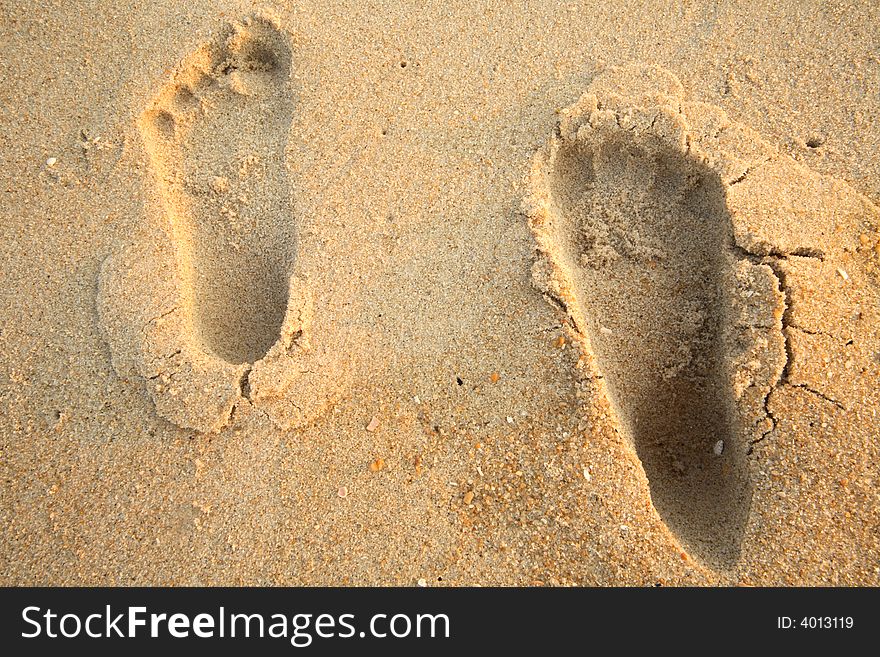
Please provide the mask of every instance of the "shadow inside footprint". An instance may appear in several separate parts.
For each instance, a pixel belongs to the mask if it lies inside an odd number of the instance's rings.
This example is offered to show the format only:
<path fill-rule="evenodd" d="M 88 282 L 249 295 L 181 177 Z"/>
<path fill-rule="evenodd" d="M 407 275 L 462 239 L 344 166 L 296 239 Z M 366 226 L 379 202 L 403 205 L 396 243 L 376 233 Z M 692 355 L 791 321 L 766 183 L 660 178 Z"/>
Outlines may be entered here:
<path fill-rule="evenodd" d="M 191 56 L 143 115 L 140 126 L 157 178 L 161 200 L 171 223 L 182 287 L 181 294 L 189 308 L 194 336 L 204 348 L 232 364 L 258 361 L 276 341 L 285 316 L 295 240 L 285 161 L 286 144 L 293 114 L 293 95 L 290 85 L 291 53 L 287 37 L 269 22 L 258 17 L 228 29 Z"/>
<path fill-rule="evenodd" d="M 598 140 L 565 142 L 556 151 L 549 183 L 555 233 L 584 322 L 586 332 L 622 427 L 635 447 L 648 477 L 655 507 L 676 535 L 695 553 L 710 562 L 727 566 L 737 559 L 750 499 L 745 450 L 735 420 L 735 401 L 725 357 L 724 331 L 728 313 L 733 258 L 727 247 L 733 241 L 724 188 L 718 175 L 684 152 L 663 145 L 660 140 L 635 138 L 628 130 L 612 129 Z"/>

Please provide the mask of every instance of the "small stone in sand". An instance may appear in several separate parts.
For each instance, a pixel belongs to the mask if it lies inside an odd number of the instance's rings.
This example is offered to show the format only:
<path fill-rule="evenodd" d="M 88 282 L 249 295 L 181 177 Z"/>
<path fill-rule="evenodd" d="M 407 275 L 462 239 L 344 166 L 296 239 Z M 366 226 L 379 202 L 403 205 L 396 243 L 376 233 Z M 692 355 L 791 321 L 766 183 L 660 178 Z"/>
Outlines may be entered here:
<path fill-rule="evenodd" d="M 370 467 L 371 471 L 378 472 L 384 468 L 385 464 L 384 460 L 380 457 L 371 462 Z"/>
<path fill-rule="evenodd" d="M 427 582 L 425 578 L 419 578 L 417 581 L 417 585 L 420 587 L 427 587 Z"/>
<path fill-rule="evenodd" d="M 348 494 L 348 490 L 347 487 L 343 486 L 338 489 L 337 493 L 340 498 L 346 498 Z"/>
<path fill-rule="evenodd" d="M 566 341 L 564 336 L 560 335 L 554 342 L 554 344 L 557 348 L 561 348 L 565 346 Z"/>
<path fill-rule="evenodd" d="M 724 440 L 719 440 L 714 444 L 713 450 L 716 456 L 721 456 L 724 450 Z"/>
<path fill-rule="evenodd" d="M 490 379 L 492 383 L 496 383 L 500 380 L 500 376 L 498 372 L 494 372 L 490 375 Z"/>
<path fill-rule="evenodd" d="M 474 498 L 474 495 L 473 491 L 469 491 L 465 493 L 463 500 L 465 505 L 470 505 Z"/>
<path fill-rule="evenodd" d="M 837 271 L 837 272 L 845 281 L 849 281 L 849 276 L 846 271 L 842 268 L 838 266 Z"/>
<path fill-rule="evenodd" d="M 55 166 L 58 160 L 54 157 L 49 157 L 46 161 L 46 166 L 51 167 Z"/>
<path fill-rule="evenodd" d="M 373 416 L 369 423 L 366 427 L 366 431 L 371 432 L 375 432 L 379 425 L 379 421 L 377 417 Z"/>

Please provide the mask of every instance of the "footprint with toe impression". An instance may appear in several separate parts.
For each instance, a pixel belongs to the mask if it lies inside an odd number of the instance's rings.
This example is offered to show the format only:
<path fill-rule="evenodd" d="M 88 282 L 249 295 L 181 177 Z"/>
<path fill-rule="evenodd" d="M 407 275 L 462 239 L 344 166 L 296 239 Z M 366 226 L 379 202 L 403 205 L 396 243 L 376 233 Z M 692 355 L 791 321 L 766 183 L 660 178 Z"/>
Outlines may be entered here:
<path fill-rule="evenodd" d="M 227 426 L 240 403 L 254 404 L 282 427 L 300 426 L 312 420 L 334 396 L 338 363 L 309 341 L 311 294 L 297 267 L 298 236 L 285 160 L 288 134 L 295 109 L 295 94 L 291 82 L 292 55 L 289 36 L 266 17 L 254 16 L 225 26 L 212 40 L 188 56 L 142 114 L 138 123 L 151 167 L 155 206 L 167 242 L 158 246 L 134 245 L 105 261 L 99 284 L 99 311 L 117 371 L 144 377 L 159 413 L 180 426 L 215 432 Z"/>
<path fill-rule="evenodd" d="M 648 477 L 653 502 L 662 519 L 687 549 L 708 563 L 729 566 L 736 561 L 752 495 L 746 451 L 766 413 L 763 401 L 781 374 L 786 359 L 781 321 L 784 299 L 771 267 L 736 246 L 727 195 L 735 176 L 769 155 L 758 142 L 709 105 L 684 103 L 681 85 L 673 75 L 654 67 L 626 67 L 601 75 L 576 105 L 563 113 L 557 136 L 536 155 L 525 209 L 538 245 L 535 284 L 569 314 L 609 398 L 619 426 L 634 447 Z M 728 151 L 702 136 L 719 134 L 721 125 L 736 146 Z M 743 386 L 736 383 L 744 362 L 753 363 L 754 374 Z"/>

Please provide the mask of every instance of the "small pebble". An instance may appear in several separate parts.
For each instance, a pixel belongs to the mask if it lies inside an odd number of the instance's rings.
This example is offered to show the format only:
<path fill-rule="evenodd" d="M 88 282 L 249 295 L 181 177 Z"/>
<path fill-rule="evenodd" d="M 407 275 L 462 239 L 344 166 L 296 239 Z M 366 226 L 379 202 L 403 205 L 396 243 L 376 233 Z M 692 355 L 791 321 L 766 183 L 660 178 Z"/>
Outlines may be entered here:
<path fill-rule="evenodd" d="M 609 328 L 602 326 L 600 326 L 600 332 L 604 335 L 611 335 L 613 331 Z"/>
<path fill-rule="evenodd" d="M 366 431 L 371 432 L 375 432 L 379 425 L 379 421 L 377 417 L 373 416 L 366 428 Z"/>
<path fill-rule="evenodd" d="M 514 423 L 514 419 L 510 416 L 507 416 L 506 421 L 509 423 L 507 424 L 512 424 Z"/>
<path fill-rule="evenodd" d="M 849 281 L 849 276 L 846 271 L 842 268 L 838 267 L 837 272 L 845 281 Z"/>
<path fill-rule="evenodd" d="M 347 487 L 343 486 L 338 489 L 337 493 L 340 498 L 346 498 L 348 494 L 348 490 Z"/>
<path fill-rule="evenodd" d="M 474 494 L 473 491 L 468 491 L 464 496 L 463 500 L 465 505 L 470 505 L 474 498 Z"/>
<path fill-rule="evenodd" d="M 384 460 L 380 457 L 371 462 L 370 467 L 371 471 L 378 472 L 384 468 L 385 464 Z"/>
<path fill-rule="evenodd" d="M 427 587 L 427 582 L 425 578 L 422 578 L 418 579 L 417 584 L 420 587 Z"/>
<path fill-rule="evenodd" d="M 227 178 L 218 176 L 216 176 L 211 179 L 210 185 L 212 189 L 215 193 L 220 194 L 227 192 L 229 189 L 229 183 Z"/>
<path fill-rule="evenodd" d="M 724 440 L 718 440 L 715 444 L 713 450 L 716 456 L 721 456 L 724 450 Z"/>
<path fill-rule="evenodd" d="M 554 342 L 554 344 L 557 348 L 561 348 L 565 345 L 566 341 L 564 336 L 560 335 Z"/>
<path fill-rule="evenodd" d="M 492 383 L 497 383 L 500 378 L 500 374 L 499 376 L 498 372 L 494 372 L 490 375 L 490 379 Z"/>
<path fill-rule="evenodd" d="M 46 166 L 51 167 L 55 166 L 58 160 L 54 157 L 49 157 L 46 161 Z"/>

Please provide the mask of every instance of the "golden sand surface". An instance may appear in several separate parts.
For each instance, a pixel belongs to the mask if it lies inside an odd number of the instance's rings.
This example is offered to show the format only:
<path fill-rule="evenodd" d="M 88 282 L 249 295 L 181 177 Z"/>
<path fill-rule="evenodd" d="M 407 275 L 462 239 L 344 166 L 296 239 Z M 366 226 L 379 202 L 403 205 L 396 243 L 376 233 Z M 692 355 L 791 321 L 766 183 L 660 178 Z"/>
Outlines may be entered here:
<path fill-rule="evenodd" d="M 872 3 L 282 2 L 45 2 L 0 5 L 0 220 L 4 291 L 0 312 L 0 583 L 96 585 L 879 585 L 880 575 L 880 7 Z"/>

